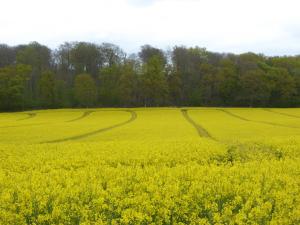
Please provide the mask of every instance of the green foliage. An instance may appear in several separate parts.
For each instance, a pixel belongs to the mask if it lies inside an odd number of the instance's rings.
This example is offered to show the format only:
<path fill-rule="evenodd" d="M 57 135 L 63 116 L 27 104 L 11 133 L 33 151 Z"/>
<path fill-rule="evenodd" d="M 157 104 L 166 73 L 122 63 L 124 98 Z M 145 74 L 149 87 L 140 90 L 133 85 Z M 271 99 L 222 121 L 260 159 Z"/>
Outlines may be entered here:
<path fill-rule="evenodd" d="M 33 70 L 39 72 L 43 71 L 41 70 L 49 69 L 50 65 L 51 51 L 48 47 L 41 45 L 37 42 L 33 42 L 28 45 L 21 48 L 18 52 L 16 58 L 17 62 L 22 64 L 26 64 L 32 66 Z"/>
<path fill-rule="evenodd" d="M 67 84 L 64 80 L 60 80 L 56 79 L 55 78 L 54 91 L 55 107 L 62 108 L 70 107 L 72 106 L 71 99 L 72 94 L 70 88 L 68 88 Z"/>
<path fill-rule="evenodd" d="M 95 104 L 97 97 L 97 92 L 95 83 L 92 77 L 88 74 L 80 74 L 75 77 L 74 91 L 74 96 L 79 106 L 88 107 L 88 106 L 92 106 Z"/>
<path fill-rule="evenodd" d="M 271 82 L 269 82 L 273 85 L 272 94 L 271 92 L 270 102 L 272 105 L 279 106 L 286 106 L 290 105 L 294 98 L 296 94 L 296 84 L 293 77 L 289 75 L 289 74 L 286 69 L 278 68 L 270 71 L 269 74 Z"/>
<path fill-rule="evenodd" d="M 3 67 L 8 66 L 14 63 L 15 59 L 15 56 L 16 52 L 15 48 L 13 48 L 5 44 L 0 44 L 0 68 Z"/>
<path fill-rule="evenodd" d="M 75 70 L 75 74 L 85 73 L 89 73 L 95 77 L 98 73 L 99 65 L 100 64 L 99 59 L 99 52 L 96 45 L 91 43 L 81 42 L 79 42 L 74 44 L 71 49 L 69 55 L 70 53 L 69 58 L 70 62 L 69 63 L 73 65 Z"/>
<path fill-rule="evenodd" d="M 52 108 L 55 104 L 55 78 L 54 74 L 50 71 L 45 71 L 47 72 L 42 73 L 41 77 L 39 81 L 39 89 L 40 89 L 39 93 L 41 104 L 43 107 L 48 108 Z"/>
<path fill-rule="evenodd" d="M 9 66 L 2 68 L 0 68 L 0 109 L 3 110 L 15 110 L 19 109 L 19 110 L 23 108 L 25 101 L 24 97 L 25 89 L 25 85 L 29 78 L 29 74 L 31 73 L 31 67 L 27 65 L 19 65 L 21 64 L 14 66 Z"/>
<path fill-rule="evenodd" d="M 102 104 L 106 106 L 113 105 L 111 106 L 116 106 L 120 105 L 120 97 L 121 99 L 120 92 L 120 86 L 119 88 L 121 72 L 121 67 L 115 64 L 114 66 L 108 67 L 103 68 L 100 72 L 100 76 L 99 81 L 100 85 L 99 86 L 99 99 Z"/>
<path fill-rule="evenodd" d="M 145 107 L 146 106 L 158 106 L 166 104 L 168 95 L 168 88 L 166 76 L 164 71 L 164 67 L 163 62 L 159 56 L 152 56 L 148 61 L 148 62 L 143 65 L 143 77 L 142 75 L 141 80 L 142 94 Z"/>
<path fill-rule="evenodd" d="M 115 64 L 110 67 L 105 67 L 100 70 L 99 87 L 99 100 L 103 106 L 133 106 L 136 104 L 138 91 L 138 81 L 134 67 L 133 62 L 127 60 L 123 65 L 119 65 Z"/>
<path fill-rule="evenodd" d="M 134 62 L 130 61 L 125 62 L 125 63 L 121 69 L 121 74 L 119 82 L 120 84 L 120 105 L 125 107 L 132 106 L 136 105 L 138 100 L 138 84 L 139 86 L 137 75 L 134 66 Z"/>
<path fill-rule="evenodd" d="M 47 47 L 36 42 L 30 44 L 11 47 L 4 44 L 0 45 L 0 68 L 19 63 L 31 66 L 32 70 L 24 90 L 24 108 L 44 108 L 86 106 L 129 107 L 154 106 L 226 106 L 275 107 L 295 107 L 300 106 L 300 56 L 269 57 L 249 52 L 239 55 L 233 54 L 209 52 L 205 48 L 195 47 L 175 46 L 172 50 L 167 51 L 148 45 L 143 45 L 138 53 L 127 56 L 123 50 L 114 44 L 106 43 L 99 44 L 86 42 L 66 42 L 53 51 Z M 87 103 L 81 101 L 73 94 L 75 87 L 77 75 L 83 73 L 91 75 L 93 85 L 92 92 L 97 92 L 97 98 L 93 97 L 91 101 L 87 98 Z M 44 75 L 46 71 L 53 74 L 51 78 Z M 6 110 L 15 110 L 14 106 L 6 106 Z"/>
<path fill-rule="evenodd" d="M 225 105 L 234 105 L 236 99 L 235 99 L 239 94 L 240 89 L 239 78 L 237 72 L 237 70 L 233 62 L 229 59 L 224 59 L 220 62 L 221 66 L 221 70 L 220 68 L 217 74 L 217 79 L 219 94 L 221 102 Z"/>
<path fill-rule="evenodd" d="M 266 104 L 270 98 L 271 94 L 271 86 L 267 79 L 267 76 L 264 71 L 257 69 L 249 71 L 247 71 L 240 79 L 240 84 L 241 92 L 238 97 L 237 97 L 241 104 L 247 106 L 261 106 L 266 105 Z"/>

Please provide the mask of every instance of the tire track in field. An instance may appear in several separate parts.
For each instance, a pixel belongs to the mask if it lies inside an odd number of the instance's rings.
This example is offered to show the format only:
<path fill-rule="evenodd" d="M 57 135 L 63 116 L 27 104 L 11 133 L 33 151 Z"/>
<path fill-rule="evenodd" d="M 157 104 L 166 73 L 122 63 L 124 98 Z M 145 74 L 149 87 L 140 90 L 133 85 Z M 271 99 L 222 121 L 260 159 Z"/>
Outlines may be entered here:
<path fill-rule="evenodd" d="M 0 126 L 0 130 L 2 128 L 11 128 L 26 127 L 38 126 L 42 125 L 49 124 L 49 122 L 46 122 L 42 123 L 35 123 L 31 124 L 17 125 L 4 126 Z M 18 121 L 27 120 L 32 118 L 38 115 L 36 114 L 38 113 L 27 113 L 28 115 L 28 117 L 16 120 Z M 77 119 L 73 119 L 76 120 L 80 118 L 75 118 Z M 83 117 L 83 116 L 84 115 L 80 116 Z M 81 117 L 80 119 L 82 119 Z"/>
<path fill-rule="evenodd" d="M 36 113 L 27 113 L 26 112 L 27 116 L 28 117 L 19 119 L 16 121 L 26 120 L 30 119 L 36 116 L 38 114 Z"/>
<path fill-rule="evenodd" d="M 83 114 L 79 117 L 65 122 L 72 122 L 80 120 L 88 116 L 92 113 L 96 111 L 87 111 L 83 112 Z"/>
<path fill-rule="evenodd" d="M 268 112 L 269 112 L 282 115 L 294 118 L 300 118 L 300 116 L 290 114 L 281 112 L 278 112 L 271 109 L 262 109 L 264 110 Z"/>
<path fill-rule="evenodd" d="M 60 139 L 58 139 L 50 141 L 42 142 L 43 143 L 58 143 L 68 141 L 76 140 L 84 138 L 97 134 L 111 130 L 128 124 L 136 120 L 137 116 L 136 112 L 131 110 L 122 110 L 123 112 L 127 112 L 131 114 L 131 117 L 127 121 L 120 123 L 107 127 L 103 128 L 93 131 L 79 135 L 74 136 Z M 120 110 L 119 110 L 117 111 L 122 111 Z"/>
<path fill-rule="evenodd" d="M 0 127 L 1 128 L 9 128 L 24 127 L 37 126 L 42 125 L 49 124 L 47 123 L 37 123 L 35 124 L 18 125 L 6 126 L 4 126 Z"/>
<path fill-rule="evenodd" d="M 209 138 L 213 140 L 217 140 L 215 138 L 211 136 L 207 130 L 197 123 L 189 116 L 188 111 L 187 109 L 181 109 L 181 112 L 183 116 L 187 121 L 188 122 L 195 128 L 198 133 L 199 136 L 202 137 Z"/>
<path fill-rule="evenodd" d="M 221 111 L 233 117 L 244 121 L 257 123 L 269 125 L 279 127 L 291 128 L 296 129 L 300 129 L 300 127 L 292 126 L 281 124 L 270 122 L 265 121 L 253 120 L 245 118 L 233 113 L 228 111 L 224 109 L 215 109 Z"/>
<path fill-rule="evenodd" d="M 223 112 L 227 114 L 228 114 L 228 115 L 233 117 L 244 121 L 252 122 L 254 122 L 248 119 L 232 113 L 224 109 L 215 109 Z"/>

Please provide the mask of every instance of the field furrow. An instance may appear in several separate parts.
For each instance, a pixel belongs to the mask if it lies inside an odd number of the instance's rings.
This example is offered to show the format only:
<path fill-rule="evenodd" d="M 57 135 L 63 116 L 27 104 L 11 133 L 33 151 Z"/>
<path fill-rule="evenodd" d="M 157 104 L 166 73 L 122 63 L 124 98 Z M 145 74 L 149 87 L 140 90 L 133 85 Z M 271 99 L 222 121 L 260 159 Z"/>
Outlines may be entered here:
<path fill-rule="evenodd" d="M 198 124 L 189 116 L 188 111 L 187 109 L 181 109 L 181 112 L 184 118 L 195 128 L 198 133 L 199 136 L 202 137 L 209 138 L 214 140 L 216 139 L 212 137 L 207 130 L 200 125 Z"/>
<path fill-rule="evenodd" d="M 83 119 L 88 116 L 95 111 L 84 111 L 86 112 L 82 112 L 84 113 L 79 117 L 65 122 L 72 122 L 77 121 Z"/>
<path fill-rule="evenodd" d="M 107 127 L 103 128 L 93 131 L 78 135 L 65 138 L 59 139 L 43 142 L 41 143 L 56 143 L 75 140 L 81 139 L 94 135 L 111 130 L 125 125 L 134 121 L 137 117 L 137 113 L 131 110 L 127 110 L 123 112 L 128 112 L 130 113 L 130 117 L 127 121 L 120 123 Z M 90 112 L 89 115 L 91 112 L 90 110 Z"/>
<path fill-rule="evenodd" d="M 299 118 L 300 118 L 300 116 L 290 114 L 282 112 L 279 112 L 272 109 L 263 109 L 266 111 L 278 114 L 283 115 L 288 117 Z"/>
<path fill-rule="evenodd" d="M 299 126 L 295 126 L 282 124 L 272 122 L 257 120 L 249 119 L 241 116 L 236 113 L 233 113 L 229 111 L 224 109 L 220 109 L 220 110 L 229 115 L 239 119 L 242 120 L 250 122 L 265 124 L 277 127 L 283 127 L 296 129 L 300 129 L 300 127 Z"/>
<path fill-rule="evenodd" d="M 27 117 L 19 119 L 18 118 L 19 122 L 21 120 L 27 120 L 32 118 L 36 116 L 38 114 L 36 113 L 26 113 L 27 115 Z"/>

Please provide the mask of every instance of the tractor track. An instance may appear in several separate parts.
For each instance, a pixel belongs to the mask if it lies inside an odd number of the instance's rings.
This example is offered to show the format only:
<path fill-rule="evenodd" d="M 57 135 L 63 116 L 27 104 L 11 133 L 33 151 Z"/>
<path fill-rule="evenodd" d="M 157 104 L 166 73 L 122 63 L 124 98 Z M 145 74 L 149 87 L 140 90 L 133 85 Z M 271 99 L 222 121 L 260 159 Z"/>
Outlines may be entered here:
<path fill-rule="evenodd" d="M 180 110 L 183 116 L 187 121 L 188 122 L 195 128 L 197 132 L 200 137 L 208 138 L 213 140 L 217 140 L 215 138 L 211 136 L 207 130 L 197 123 L 190 117 L 188 113 L 188 109 L 182 109 Z"/>
<path fill-rule="evenodd" d="M 92 113 L 96 111 L 84 111 L 86 112 L 82 112 L 84 113 L 79 117 L 65 122 L 72 122 L 77 121 L 83 119 L 88 116 Z"/>
<path fill-rule="evenodd" d="M 60 139 L 52 140 L 53 141 L 40 142 L 43 143 L 58 143 L 68 141 L 76 140 L 88 137 L 94 135 L 111 130 L 128 124 L 136 120 L 137 116 L 136 112 L 131 110 L 125 110 L 122 112 L 127 112 L 131 114 L 131 117 L 127 121 L 120 123 L 107 127 L 103 128 L 93 131 L 79 135 L 74 136 Z M 122 110 L 117 110 L 120 111 Z"/>
<path fill-rule="evenodd" d="M 17 121 L 27 120 L 33 118 L 38 114 L 36 113 L 24 113 L 28 115 L 26 116 L 28 117 L 19 119 Z"/>
<path fill-rule="evenodd" d="M 300 116 L 290 114 L 286 113 L 279 112 L 269 109 L 264 108 L 263 110 L 265 110 L 265 111 L 277 114 L 287 116 L 287 117 L 298 118 L 299 120 Z"/>
<path fill-rule="evenodd" d="M 6 126 L 4 126 L 0 127 L 1 128 L 9 128 L 24 127 L 37 126 L 42 125 L 49 124 L 47 123 L 37 123 L 35 124 L 18 125 Z"/>
<path fill-rule="evenodd" d="M 221 111 L 229 115 L 229 116 L 245 121 L 252 122 L 254 122 L 248 119 L 232 113 L 224 109 L 215 109 Z"/>
<path fill-rule="evenodd" d="M 216 109 L 225 113 L 226 113 L 226 114 L 238 119 L 249 122 L 264 124 L 273 126 L 278 127 L 283 127 L 287 128 L 300 129 L 300 127 L 292 126 L 281 124 L 279 124 L 271 122 L 257 120 L 253 120 L 245 118 L 228 111 L 224 109 Z"/>

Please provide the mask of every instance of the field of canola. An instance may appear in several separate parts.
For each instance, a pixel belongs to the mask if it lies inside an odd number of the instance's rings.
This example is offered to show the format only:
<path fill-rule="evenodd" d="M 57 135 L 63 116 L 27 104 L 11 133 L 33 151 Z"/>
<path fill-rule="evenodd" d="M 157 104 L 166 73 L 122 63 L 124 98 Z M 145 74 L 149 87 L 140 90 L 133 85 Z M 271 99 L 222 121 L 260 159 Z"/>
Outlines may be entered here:
<path fill-rule="evenodd" d="M 196 224 L 300 224 L 300 109 L 256 109 L 234 108 L 136 108 L 134 109 L 81 109 L 47 110 L 13 113 L 0 113 L 0 225 L 43 224 Z"/>

